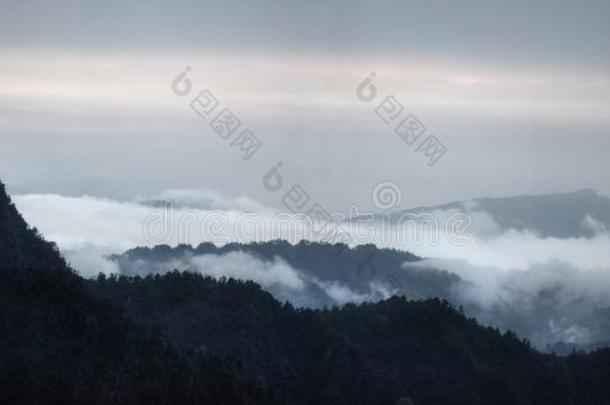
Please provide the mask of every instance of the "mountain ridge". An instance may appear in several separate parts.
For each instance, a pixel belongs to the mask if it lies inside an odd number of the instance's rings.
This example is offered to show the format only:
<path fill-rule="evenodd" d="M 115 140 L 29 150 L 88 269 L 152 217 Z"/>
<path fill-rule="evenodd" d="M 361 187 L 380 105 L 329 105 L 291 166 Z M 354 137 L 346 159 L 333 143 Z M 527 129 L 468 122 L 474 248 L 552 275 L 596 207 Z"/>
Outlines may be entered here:
<path fill-rule="evenodd" d="M 601 230 L 607 231 L 610 227 L 610 198 L 601 195 L 589 188 L 585 188 L 574 191 L 544 194 L 530 194 L 498 198 L 490 197 L 483 197 L 466 200 L 456 201 L 434 206 L 421 206 L 413 208 L 394 210 L 374 215 L 374 219 L 398 223 L 402 220 L 409 219 L 417 220 L 417 216 L 424 214 L 434 214 L 438 212 L 459 212 L 473 215 L 476 223 L 476 216 L 482 214 L 486 215 L 494 221 L 499 228 L 500 233 L 513 229 L 519 231 L 532 231 L 543 237 L 554 237 L 563 239 L 575 237 L 583 237 L 590 238 L 594 236 Z M 352 219 L 357 222 L 369 218 L 360 216 Z"/>

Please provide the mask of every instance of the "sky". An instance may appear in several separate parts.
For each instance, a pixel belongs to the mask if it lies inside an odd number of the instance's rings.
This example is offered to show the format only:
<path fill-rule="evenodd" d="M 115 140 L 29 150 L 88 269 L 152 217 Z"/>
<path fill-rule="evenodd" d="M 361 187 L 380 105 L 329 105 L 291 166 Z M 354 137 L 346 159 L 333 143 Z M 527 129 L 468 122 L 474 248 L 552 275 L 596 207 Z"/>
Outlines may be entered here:
<path fill-rule="evenodd" d="M 402 187 L 402 206 L 428 205 L 476 197 L 567 191 L 588 187 L 609 196 L 607 177 L 610 118 L 610 6 L 607 1 L 518 1 L 514 2 L 486 1 L 255 1 L 101 2 L 64 0 L 60 1 L 0 1 L 0 176 L 13 193 L 55 193 L 72 196 L 90 195 L 125 200 L 170 189 L 213 189 L 230 198 L 249 197 L 274 207 L 278 201 L 261 186 L 261 178 L 276 162 L 282 162 L 285 175 L 332 209 L 340 210 L 352 204 L 370 205 L 370 190 L 380 181 L 390 180 Z M 262 149 L 247 162 L 188 106 L 197 91 L 207 89 L 264 143 Z M 385 97 L 393 95 L 404 108 L 404 114 L 412 114 L 446 147 L 446 152 L 432 167 L 417 146 L 404 143 L 374 110 Z M 187 98 L 172 93 L 171 83 L 188 65 L 194 90 Z M 373 72 L 378 96 L 373 102 L 363 102 L 356 95 L 357 86 Z"/>

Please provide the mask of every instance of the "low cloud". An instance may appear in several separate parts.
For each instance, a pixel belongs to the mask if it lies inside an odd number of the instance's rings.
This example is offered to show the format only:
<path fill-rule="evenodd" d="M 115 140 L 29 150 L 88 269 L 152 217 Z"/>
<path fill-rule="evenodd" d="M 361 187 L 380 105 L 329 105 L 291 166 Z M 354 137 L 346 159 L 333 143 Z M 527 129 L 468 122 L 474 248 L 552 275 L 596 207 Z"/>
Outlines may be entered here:
<path fill-rule="evenodd" d="M 485 324 L 514 330 L 534 343 L 537 347 L 544 348 L 559 342 L 588 345 L 610 340 L 610 297 L 607 293 L 610 289 L 610 267 L 579 268 L 564 260 L 552 259 L 545 262 L 533 262 L 524 268 L 501 268 L 497 266 L 476 264 L 464 259 L 429 259 L 417 265 L 447 270 L 456 273 L 467 282 L 453 285 L 453 299 L 465 308 L 468 314 L 474 316 Z"/>
<path fill-rule="evenodd" d="M 266 288 L 280 287 L 295 291 L 302 291 L 304 287 L 304 282 L 301 275 L 294 269 L 287 264 L 283 259 L 276 257 L 270 261 L 261 260 L 243 252 L 232 252 L 222 255 L 204 255 L 196 256 L 186 259 L 187 266 L 181 266 L 185 268 L 195 269 L 203 274 L 209 275 L 217 278 L 222 277 L 251 280 L 256 282 Z"/>
<path fill-rule="evenodd" d="M 244 197 L 228 198 L 213 190 L 180 189 L 167 190 L 156 196 L 138 197 L 137 200 L 140 204 L 154 207 L 165 206 L 173 206 L 173 208 L 188 208 L 206 210 L 239 211 L 240 212 L 268 212 L 273 210 L 248 197 Z"/>
<path fill-rule="evenodd" d="M 168 260 L 152 261 L 132 258 L 123 256 L 120 261 L 120 265 L 113 262 L 121 274 L 145 276 L 149 274 L 163 274 L 175 269 L 196 272 L 217 278 L 221 277 L 255 281 L 281 301 L 288 301 L 297 306 L 314 307 L 320 307 L 326 305 L 339 305 L 369 301 L 376 301 L 390 297 L 396 290 L 379 282 L 372 282 L 370 290 L 366 291 L 358 291 L 341 282 L 334 280 L 321 280 L 309 273 L 294 268 L 281 258 L 276 256 L 269 260 L 241 251 L 234 251 L 223 254 L 205 254 L 201 255 L 183 254 L 179 257 Z"/>

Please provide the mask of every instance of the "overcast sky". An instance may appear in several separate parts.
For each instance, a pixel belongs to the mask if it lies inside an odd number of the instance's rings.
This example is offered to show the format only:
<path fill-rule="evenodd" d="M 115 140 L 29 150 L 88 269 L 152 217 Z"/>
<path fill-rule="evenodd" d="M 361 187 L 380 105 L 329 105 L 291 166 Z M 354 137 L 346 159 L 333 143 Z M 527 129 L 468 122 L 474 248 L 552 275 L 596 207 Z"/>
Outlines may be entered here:
<path fill-rule="evenodd" d="M 609 196 L 610 146 L 610 2 L 601 0 L 581 1 L 271 1 L 10 1 L 0 0 L 0 177 L 13 193 L 52 193 L 128 199 L 183 188 L 214 190 L 232 198 L 244 195 L 272 207 L 279 199 L 262 187 L 261 177 L 280 160 L 286 181 L 302 185 L 316 199 L 338 211 L 352 204 L 369 205 L 371 189 L 380 181 L 391 180 L 401 186 L 403 207 L 478 197 L 565 191 L 589 187 Z M 263 142 L 263 146 L 248 162 L 190 109 L 189 103 L 201 89 L 208 89 Z M 425 156 L 401 140 L 375 113 L 375 107 L 387 95 L 394 95 L 408 113 L 414 114 L 448 149 L 434 166 L 429 166 Z M 171 81 L 188 65 L 194 90 L 188 97 L 177 97 L 171 90 Z M 372 72 L 379 95 L 375 101 L 367 104 L 356 97 L 356 87 Z"/>

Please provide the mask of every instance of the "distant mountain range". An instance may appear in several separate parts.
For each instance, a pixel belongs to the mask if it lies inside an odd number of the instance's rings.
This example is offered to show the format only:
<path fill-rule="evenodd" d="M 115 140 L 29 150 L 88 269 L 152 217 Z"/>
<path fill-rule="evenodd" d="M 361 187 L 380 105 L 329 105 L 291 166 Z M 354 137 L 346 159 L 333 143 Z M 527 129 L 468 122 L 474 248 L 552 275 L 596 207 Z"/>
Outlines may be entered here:
<path fill-rule="evenodd" d="M 583 189 L 574 192 L 537 195 L 526 195 L 503 198 L 479 198 L 471 200 L 453 202 L 436 206 L 428 206 L 394 211 L 375 215 L 376 219 L 398 223 L 402 220 L 421 218 L 423 214 L 433 214 L 443 212 L 460 212 L 472 214 L 476 222 L 477 216 L 484 215 L 493 220 L 498 227 L 497 234 L 513 229 L 519 231 L 531 231 L 542 237 L 568 238 L 581 237 L 591 237 L 601 231 L 607 231 L 610 227 L 610 198 L 604 197 L 589 189 Z M 364 217 L 356 217 L 355 221 L 364 220 Z"/>

